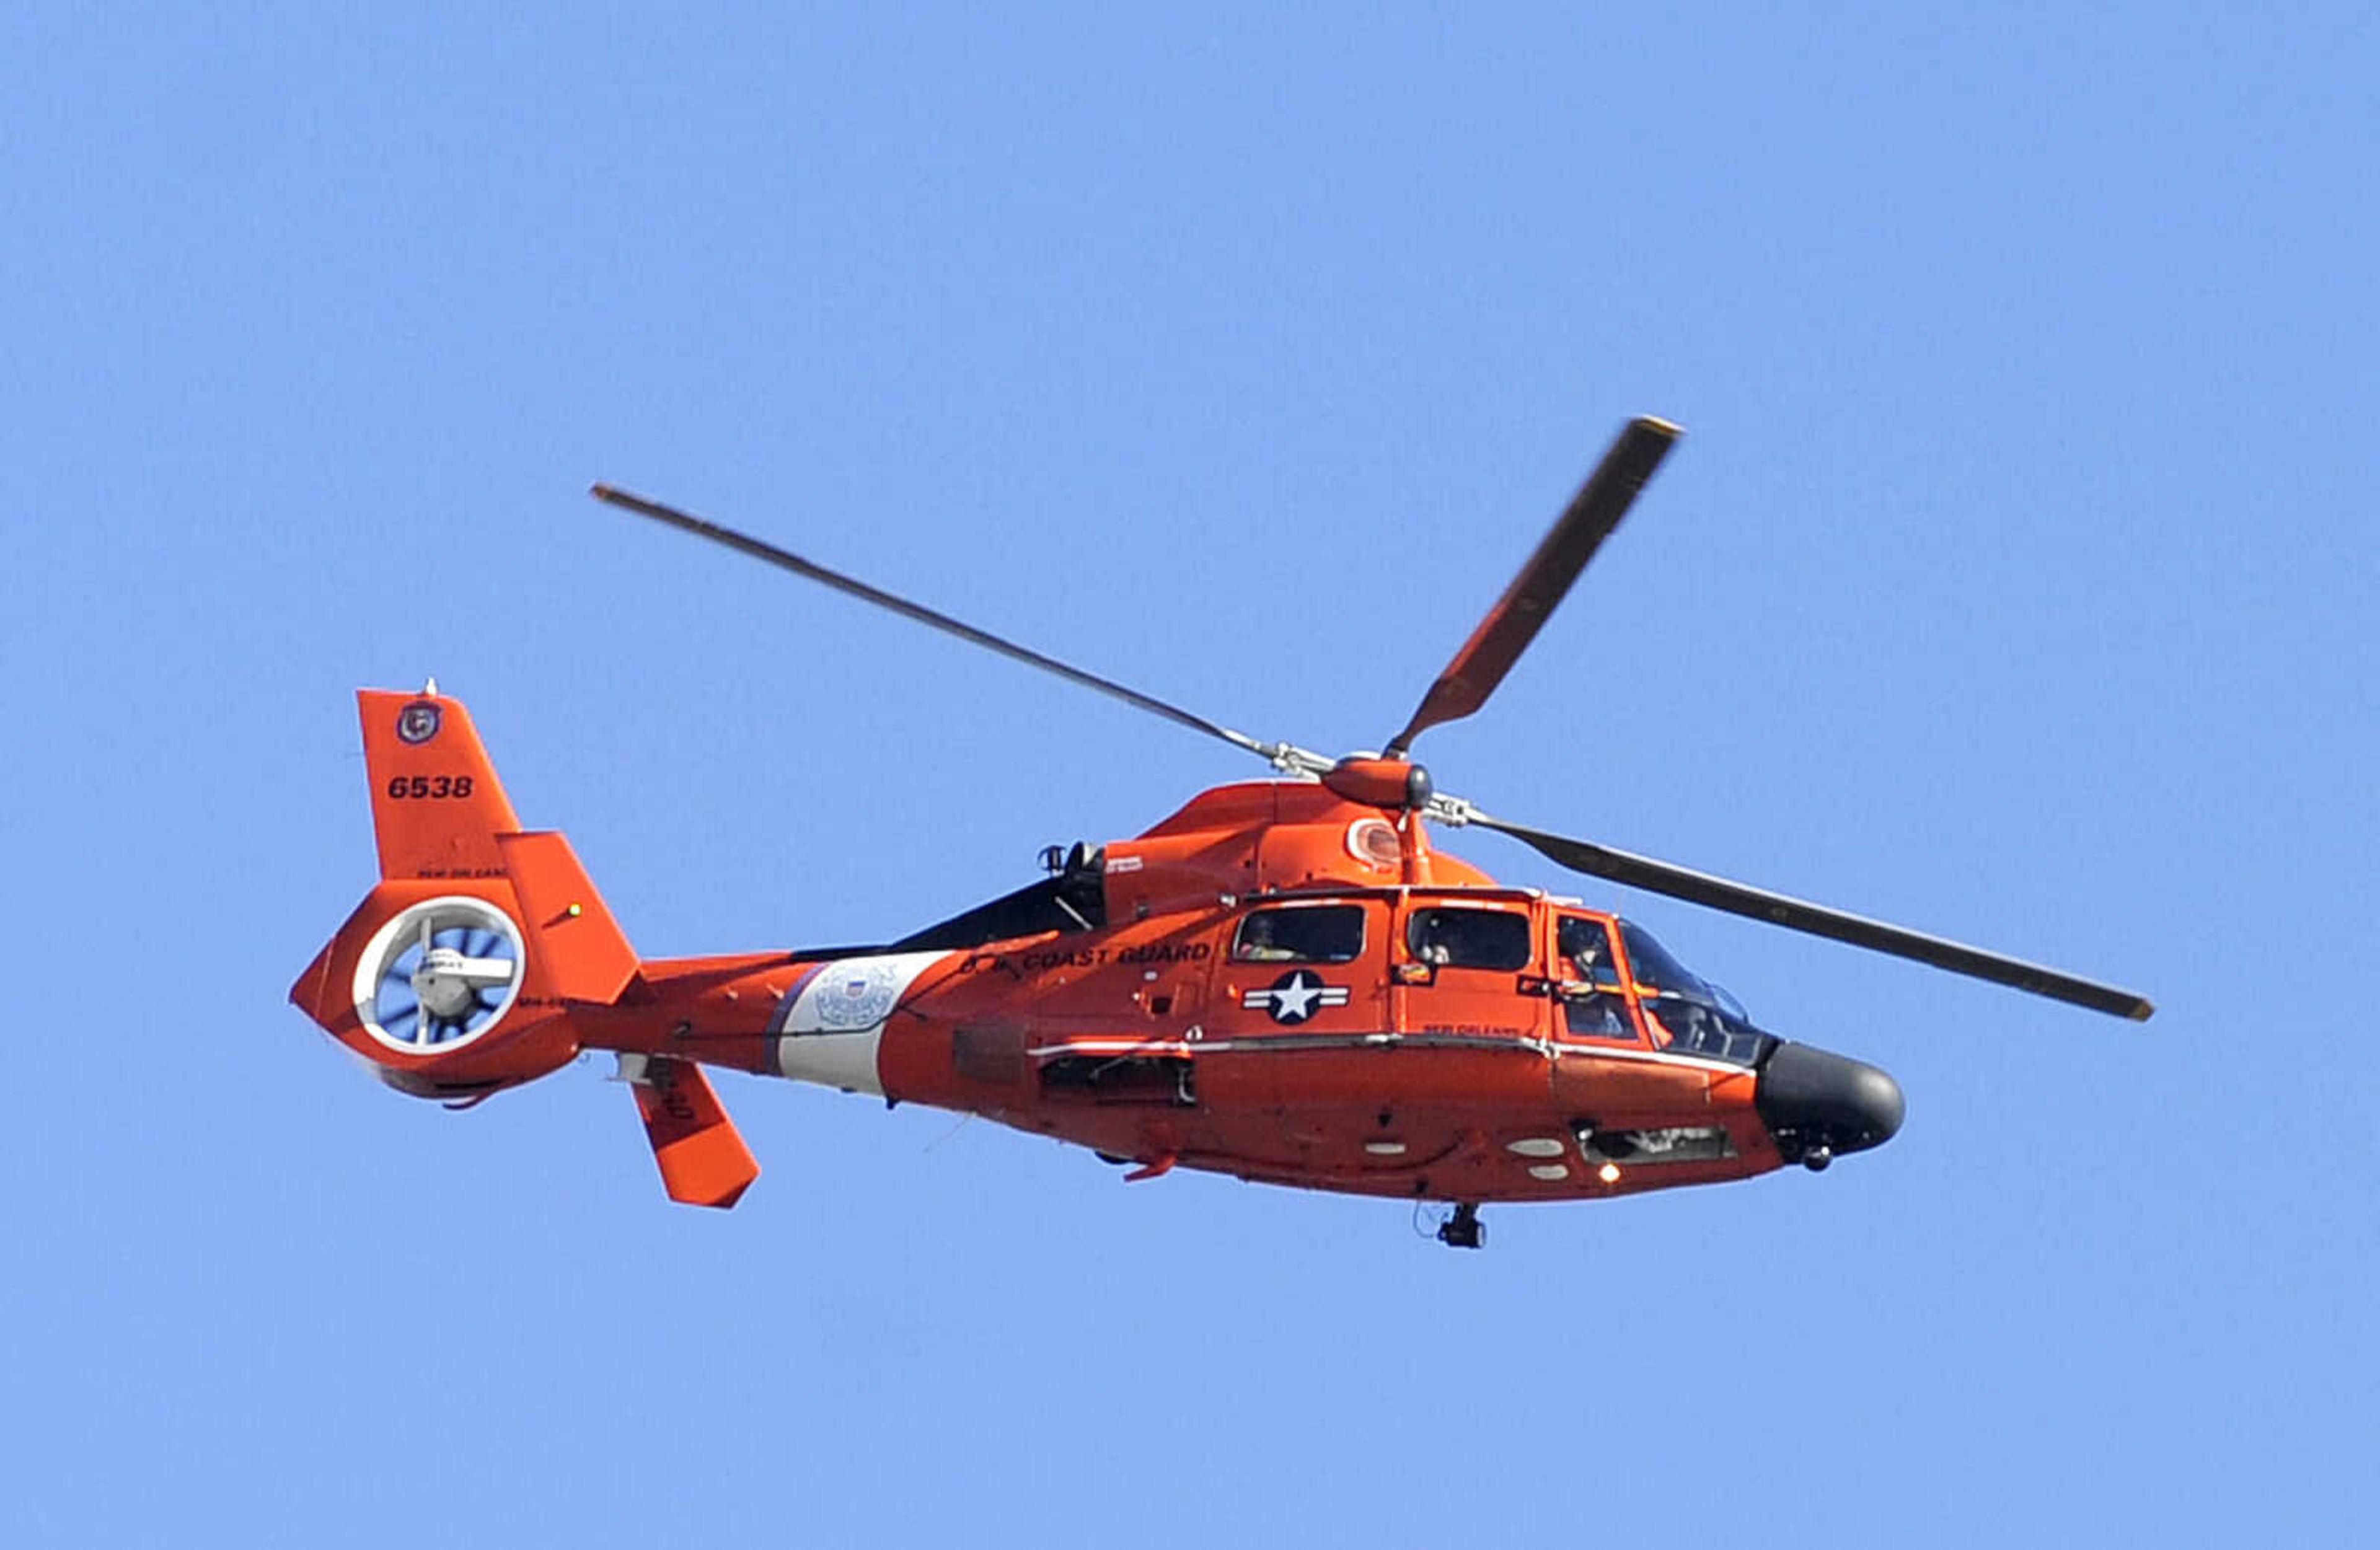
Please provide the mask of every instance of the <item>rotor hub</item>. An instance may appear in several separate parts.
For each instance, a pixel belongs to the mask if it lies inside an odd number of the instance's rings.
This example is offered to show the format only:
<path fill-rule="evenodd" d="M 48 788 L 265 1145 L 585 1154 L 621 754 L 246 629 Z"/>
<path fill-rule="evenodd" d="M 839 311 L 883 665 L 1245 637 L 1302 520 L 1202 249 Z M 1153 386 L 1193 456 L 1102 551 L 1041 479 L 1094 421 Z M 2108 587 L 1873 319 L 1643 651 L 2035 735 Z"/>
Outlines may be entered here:
<path fill-rule="evenodd" d="M 1341 758 L 1318 778 L 1327 789 L 1349 801 L 1392 811 L 1427 808 L 1436 788 L 1426 767 L 1401 757 L 1379 757 L 1358 755 Z"/>
<path fill-rule="evenodd" d="M 423 963 L 410 975 L 410 982 L 421 1003 L 439 1018 L 458 1019 L 473 1002 L 476 987 L 463 971 L 467 961 L 461 951 L 446 947 L 433 947 L 428 953 Z"/>

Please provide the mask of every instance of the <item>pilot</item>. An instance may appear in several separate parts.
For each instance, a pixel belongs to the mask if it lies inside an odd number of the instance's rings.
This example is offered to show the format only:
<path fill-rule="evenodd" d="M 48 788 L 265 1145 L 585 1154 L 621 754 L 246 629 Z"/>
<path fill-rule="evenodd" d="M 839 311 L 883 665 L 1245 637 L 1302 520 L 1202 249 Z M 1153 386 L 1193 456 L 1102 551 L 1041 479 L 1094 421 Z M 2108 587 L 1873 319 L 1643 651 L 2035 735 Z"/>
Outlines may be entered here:
<path fill-rule="evenodd" d="M 1619 975 L 1611 955 L 1609 937 L 1600 926 L 1589 921 L 1565 920 L 1560 924 L 1559 946 L 1562 954 L 1572 962 L 1581 978 L 1600 987 L 1616 987 L 1619 982 Z"/>
<path fill-rule="evenodd" d="M 1267 911 L 1251 915 L 1246 921 L 1234 950 L 1234 957 L 1243 961 L 1266 962 L 1287 962 L 1298 956 L 1292 949 L 1276 940 L 1277 912 Z"/>
<path fill-rule="evenodd" d="M 1609 938 L 1603 927 L 1593 922 L 1568 918 L 1560 923 L 1558 945 L 1560 952 L 1574 967 L 1580 979 L 1595 988 L 1584 993 L 1574 990 L 1563 998 L 1566 1026 L 1573 1034 L 1593 1037 L 1627 1039 L 1634 1036 L 1623 999 L 1617 992 L 1620 977 L 1612 961 Z"/>
<path fill-rule="evenodd" d="M 1478 911 L 1447 909 L 1431 911 L 1423 917 L 1423 930 L 1415 954 L 1424 962 L 1438 966 L 1475 964 L 1483 961 L 1481 947 L 1473 926 Z"/>

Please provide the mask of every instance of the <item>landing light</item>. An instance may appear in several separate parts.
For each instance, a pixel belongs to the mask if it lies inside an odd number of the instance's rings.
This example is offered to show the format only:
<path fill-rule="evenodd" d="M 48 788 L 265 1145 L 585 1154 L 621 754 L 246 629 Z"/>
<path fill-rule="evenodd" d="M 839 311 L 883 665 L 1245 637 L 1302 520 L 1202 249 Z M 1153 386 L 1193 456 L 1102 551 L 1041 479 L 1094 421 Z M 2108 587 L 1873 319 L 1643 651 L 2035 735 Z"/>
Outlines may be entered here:
<path fill-rule="evenodd" d="M 1616 1183 L 1621 1177 L 1621 1171 L 1616 1163 L 1605 1162 L 1597 1172 L 1597 1178 L 1607 1185 Z"/>

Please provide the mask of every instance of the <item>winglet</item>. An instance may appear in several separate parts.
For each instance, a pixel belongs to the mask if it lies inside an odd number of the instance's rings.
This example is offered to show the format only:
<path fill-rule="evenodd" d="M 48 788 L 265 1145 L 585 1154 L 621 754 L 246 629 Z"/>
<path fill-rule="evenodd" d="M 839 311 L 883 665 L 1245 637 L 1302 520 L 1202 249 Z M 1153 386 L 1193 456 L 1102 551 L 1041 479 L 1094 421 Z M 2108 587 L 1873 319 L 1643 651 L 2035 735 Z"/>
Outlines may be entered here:
<path fill-rule="evenodd" d="M 724 1209 L 734 1206 L 761 1171 L 698 1064 L 668 1056 L 619 1055 L 621 1079 L 630 1082 L 668 1196 L 680 1203 Z"/>

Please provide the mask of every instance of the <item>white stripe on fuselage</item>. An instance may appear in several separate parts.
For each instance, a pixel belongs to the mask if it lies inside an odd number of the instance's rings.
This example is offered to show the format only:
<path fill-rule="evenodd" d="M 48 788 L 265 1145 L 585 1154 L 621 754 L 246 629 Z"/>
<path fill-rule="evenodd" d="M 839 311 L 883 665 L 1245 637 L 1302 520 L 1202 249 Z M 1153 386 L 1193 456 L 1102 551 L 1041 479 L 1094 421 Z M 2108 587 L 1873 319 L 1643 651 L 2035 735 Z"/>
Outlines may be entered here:
<path fill-rule="evenodd" d="M 772 1028 L 779 1075 L 880 1096 L 883 1091 L 877 1066 L 884 1024 L 918 976 L 929 966 L 949 955 L 941 951 L 864 956 L 832 961 L 819 967 L 802 985 Z"/>

